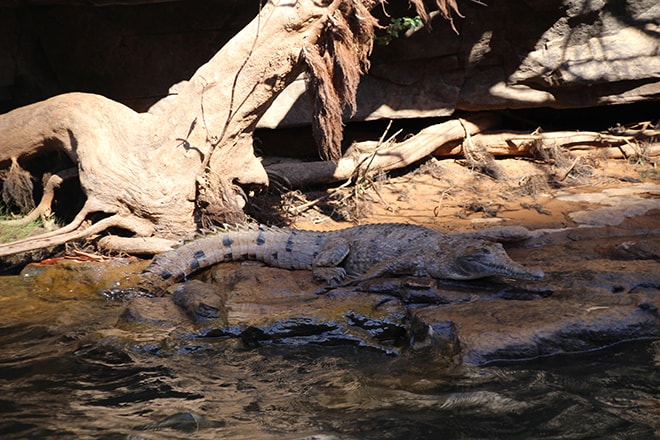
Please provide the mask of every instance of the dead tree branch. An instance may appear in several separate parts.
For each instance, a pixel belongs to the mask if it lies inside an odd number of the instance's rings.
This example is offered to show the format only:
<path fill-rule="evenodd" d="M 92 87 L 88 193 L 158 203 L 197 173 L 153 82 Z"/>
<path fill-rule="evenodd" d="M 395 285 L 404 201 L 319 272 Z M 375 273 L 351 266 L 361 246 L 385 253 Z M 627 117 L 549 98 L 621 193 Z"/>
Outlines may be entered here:
<path fill-rule="evenodd" d="M 460 142 L 465 136 L 466 130 L 472 135 L 492 127 L 497 119 L 490 115 L 482 115 L 469 121 L 452 120 L 425 128 L 416 135 L 402 142 L 376 148 L 376 142 L 363 142 L 353 146 L 337 163 L 330 161 L 324 161 L 300 163 L 287 163 L 273 164 L 267 168 L 269 173 L 286 176 L 293 189 L 310 185 L 331 183 L 349 179 L 360 166 L 367 168 L 373 172 L 386 171 L 405 167 L 431 154 L 444 145 Z"/>

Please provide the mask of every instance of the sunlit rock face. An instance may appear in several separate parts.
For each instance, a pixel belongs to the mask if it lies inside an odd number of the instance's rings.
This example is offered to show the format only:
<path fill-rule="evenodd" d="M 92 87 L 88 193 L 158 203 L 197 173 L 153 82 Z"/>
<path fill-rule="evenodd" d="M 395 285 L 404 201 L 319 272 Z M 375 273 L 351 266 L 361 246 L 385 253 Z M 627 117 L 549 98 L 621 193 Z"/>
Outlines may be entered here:
<path fill-rule="evenodd" d="M 657 54 L 660 7 L 655 0 L 635 0 L 618 4 L 580 0 L 540 0 L 521 2 L 488 2 L 487 8 L 472 2 L 459 3 L 465 19 L 454 19 L 459 35 L 438 17 L 432 23 L 432 32 L 422 29 L 405 37 L 394 39 L 388 46 L 377 46 L 374 50 L 370 72 L 361 82 L 358 97 L 358 110 L 353 120 L 449 116 L 459 109 L 469 111 L 542 107 L 575 108 L 658 100 L 660 96 L 660 61 Z M 302 78 L 287 90 L 262 120 L 264 127 L 308 121 L 307 99 L 298 99 L 305 89 Z M 392 16 L 405 16 L 407 12 L 402 11 Z M 291 107 L 290 111 L 275 110 Z"/>
<path fill-rule="evenodd" d="M 655 0 L 633 0 L 621 3 L 574 0 L 540 0 L 523 2 L 489 2 L 487 8 L 471 1 L 459 4 L 464 17 L 454 19 L 458 35 L 439 17 L 434 18 L 430 32 L 423 28 L 394 39 L 389 45 L 377 45 L 371 57 L 372 69 L 360 84 L 357 113 L 353 120 L 447 116 L 458 110 L 475 110 L 542 107 L 571 108 L 658 100 L 660 96 L 660 61 L 656 53 L 660 7 Z M 0 0 L 0 112 L 73 90 L 99 93 L 143 112 L 168 94 L 168 88 L 190 76 L 258 13 L 258 2 L 202 1 L 26 1 Z M 261 127 L 290 126 L 310 123 L 309 99 L 299 97 L 304 91 L 303 77 L 290 86 L 260 122 Z M 410 15 L 406 2 L 391 2 L 386 7 L 392 18 Z"/>

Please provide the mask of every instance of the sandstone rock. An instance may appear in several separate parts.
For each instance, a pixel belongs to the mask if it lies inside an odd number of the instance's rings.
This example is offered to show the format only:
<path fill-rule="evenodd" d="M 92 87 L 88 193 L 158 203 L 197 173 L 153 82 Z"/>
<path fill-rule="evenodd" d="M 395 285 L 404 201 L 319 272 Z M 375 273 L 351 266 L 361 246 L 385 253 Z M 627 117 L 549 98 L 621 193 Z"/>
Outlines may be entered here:
<path fill-rule="evenodd" d="M 371 71 L 362 81 L 358 95 L 358 111 L 353 120 L 447 116 L 458 110 L 475 110 L 542 107 L 569 108 L 658 100 L 660 96 L 660 59 L 657 55 L 660 7 L 655 0 L 633 0 L 621 3 L 580 0 L 536 0 L 521 2 L 489 2 L 487 8 L 471 1 L 459 3 L 465 18 L 454 20 L 460 35 L 456 35 L 447 23 L 435 18 L 432 33 L 422 29 L 373 50 Z M 71 90 L 100 93 L 142 111 L 167 94 L 170 86 L 186 79 L 257 13 L 257 2 L 246 4 L 217 0 L 204 2 L 116 1 L 21 1 L 0 1 L 0 112 Z M 309 123 L 309 100 L 304 95 L 304 78 L 300 78 L 286 90 L 260 122 L 261 127 L 294 126 Z M 406 2 L 390 2 L 387 9 L 393 17 L 411 15 Z"/>
<path fill-rule="evenodd" d="M 353 120 L 447 116 L 458 110 L 484 110 L 539 107 L 576 108 L 660 99 L 660 59 L 657 55 L 660 6 L 655 0 L 637 0 L 615 5 L 605 1 L 569 0 L 538 0 L 522 2 L 488 2 L 488 8 L 467 2 L 460 5 L 466 19 L 456 21 L 460 35 L 453 34 L 448 25 L 436 18 L 431 34 L 421 30 L 405 38 L 395 39 L 388 47 L 375 47 L 371 71 L 362 81 L 358 95 L 358 110 Z M 293 125 L 307 122 L 309 113 L 301 79 L 299 83 L 290 86 L 261 121 L 262 126 Z"/>
<path fill-rule="evenodd" d="M 454 305 L 416 309 L 414 313 L 415 318 L 431 327 L 450 321 L 457 329 L 457 340 L 460 345 L 462 362 L 470 364 L 483 364 L 495 361 L 530 359 L 554 354 L 582 352 L 604 347 L 625 340 L 657 336 L 659 321 L 656 310 L 657 295 L 633 294 L 623 300 L 620 295 L 602 293 L 597 295 L 560 295 L 515 306 L 511 301 L 497 300 L 483 301 Z"/>
<path fill-rule="evenodd" d="M 660 260 L 660 247 L 659 243 L 644 241 L 632 240 L 628 240 L 614 246 L 606 251 L 605 254 L 615 259 L 632 260 L 653 259 Z"/>

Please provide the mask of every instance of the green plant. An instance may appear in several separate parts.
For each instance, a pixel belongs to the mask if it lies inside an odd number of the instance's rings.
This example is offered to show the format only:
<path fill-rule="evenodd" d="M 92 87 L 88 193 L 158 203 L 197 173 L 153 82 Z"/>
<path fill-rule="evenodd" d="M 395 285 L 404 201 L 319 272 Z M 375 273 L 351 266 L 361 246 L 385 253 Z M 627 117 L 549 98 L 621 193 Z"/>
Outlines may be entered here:
<path fill-rule="evenodd" d="M 401 33 L 405 33 L 409 30 L 415 31 L 421 28 L 423 24 L 422 20 L 420 16 L 413 17 L 390 18 L 390 23 L 385 29 L 385 35 L 374 37 L 377 44 L 384 45 L 388 45 L 394 38 L 398 38 Z"/>

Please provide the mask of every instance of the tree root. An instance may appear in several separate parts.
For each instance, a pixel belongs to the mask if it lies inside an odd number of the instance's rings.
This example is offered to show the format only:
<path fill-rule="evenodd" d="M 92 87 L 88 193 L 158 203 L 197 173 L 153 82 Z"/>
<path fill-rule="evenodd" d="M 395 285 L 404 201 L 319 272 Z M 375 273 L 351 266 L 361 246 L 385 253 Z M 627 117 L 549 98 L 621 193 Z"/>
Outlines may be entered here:
<path fill-rule="evenodd" d="M 67 225 L 57 230 L 5 244 L 0 245 L 0 257 L 21 253 L 43 248 L 61 245 L 69 241 L 78 240 L 92 236 L 112 227 L 116 227 L 132 231 L 138 235 L 143 236 L 147 236 L 153 234 L 153 225 L 149 221 L 130 215 L 114 214 L 86 228 L 82 225 L 90 211 L 86 204 L 73 221 Z"/>
<path fill-rule="evenodd" d="M 267 167 L 267 172 L 271 175 L 278 175 L 285 176 L 293 189 L 315 184 L 324 184 L 347 180 L 358 170 L 370 170 L 375 172 L 392 170 L 405 167 L 431 154 L 443 145 L 460 142 L 468 133 L 472 135 L 492 127 L 495 123 L 496 118 L 491 115 L 482 115 L 469 120 L 451 120 L 425 128 L 416 135 L 400 143 L 387 143 L 374 145 L 368 142 L 361 143 L 347 153 L 336 163 L 328 161 L 297 163 L 286 163 L 274 164 Z"/>
<path fill-rule="evenodd" d="M 173 246 L 179 243 L 179 241 L 156 237 L 123 237 L 111 235 L 100 238 L 97 244 L 100 249 L 109 251 L 122 252 L 134 255 L 138 254 L 150 255 L 157 254 L 172 250 Z"/>
<path fill-rule="evenodd" d="M 0 221 L 0 225 L 13 226 L 18 226 L 25 225 L 40 218 L 46 229 L 50 230 L 54 230 L 54 224 L 51 218 L 52 214 L 52 203 L 54 199 L 55 191 L 60 186 L 63 181 L 77 176 L 78 172 L 76 168 L 70 168 L 58 172 L 50 176 L 44 186 L 43 195 L 39 205 L 24 217 L 10 220 Z"/>

